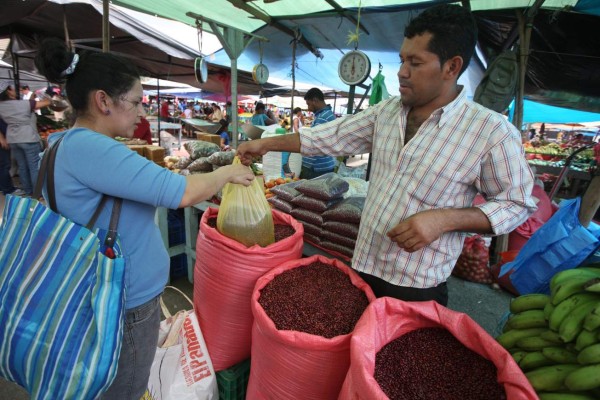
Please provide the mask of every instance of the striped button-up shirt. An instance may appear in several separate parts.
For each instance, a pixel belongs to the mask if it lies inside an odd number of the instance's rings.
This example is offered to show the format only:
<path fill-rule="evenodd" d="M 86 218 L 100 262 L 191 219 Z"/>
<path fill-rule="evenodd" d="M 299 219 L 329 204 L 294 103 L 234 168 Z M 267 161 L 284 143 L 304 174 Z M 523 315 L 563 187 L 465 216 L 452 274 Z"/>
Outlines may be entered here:
<path fill-rule="evenodd" d="M 399 97 L 393 97 L 354 116 L 348 116 L 318 127 L 301 129 L 302 154 L 310 155 L 321 154 L 344 155 L 371 153 L 371 177 L 353 260 L 353 268 L 378 277 L 394 285 L 421 288 L 433 287 L 447 280 L 462 249 L 465 232 L 448 232 L 421 250 L 411 253 L 405 251 L 387 237 L 386 233 L 400 222 L 422 210 L 470 207 L 477 192 L 484 194 L 486 202 L 478 206 L 490 221 L 494 234 L 508 233 L 524 222 L 536 207 L 530 195 L 533 187 L 533 175 L 525 159 L 519 132 L 499 114 L 466 99 L 463 89 L 455 100 L 431 114 L 408 144 L 404 144 L 405 130 L 409 108 L 402 105 Z"/>

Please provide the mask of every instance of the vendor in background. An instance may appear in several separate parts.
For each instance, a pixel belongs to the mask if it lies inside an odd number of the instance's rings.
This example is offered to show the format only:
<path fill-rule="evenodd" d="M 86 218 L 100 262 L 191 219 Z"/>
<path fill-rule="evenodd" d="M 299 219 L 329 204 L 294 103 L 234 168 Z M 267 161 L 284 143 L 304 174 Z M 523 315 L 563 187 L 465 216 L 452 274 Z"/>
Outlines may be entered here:
<path fill-rule="evenodd" d="M 220 147 L 222 151 L 226 151 L 230 150 L 230 137 L 228 131 L 229 122 L 225 119 L 221 119 L 219 123 L 220 123 L 221 127 L 219 129 L 216 133 L 220 136 Z"/>
<path fill-rule="evenodd" d="M 468 9 L 455 5 L 443 4 L 426 9 L 412 20 L 405 29 L 400 52 L 400 68 L 398 74 L 401 95 L 383 101 L 357 114 L 314 127 L 300 129 L 300 134 L 283 135 L 242 143 L 237 150 L 244 163 L 248 164 L 253 156 L 262 155 L 269 151 L 293 151 L 312 156 L 325 154 L 340 155 L 372 153 L 370 185 L 364 207 L 352 264 L 372 288 L 377 297 L 388 296 L 408 301 L 434 300 L 443 305 L 447 305 L 448 293 L 446 282 L 461 252 L 467 232 L 500 235 L 510 232 L 523 223 L 536 208 L 532 197 L 533 175 L 523 154 L 520 133 L 503 116 L 469 100 L 465 89 L 457 84 L 458 77 L 467 69 L 477 43 L 477 24 Z M 484 194 L 486 203 L 472 207 L 477 192 Z"/>
<path fill-rule="evenodd" d="M 136 124 L 143 115 L 142 101 L 143 91 L 138 72 L 130 62 L 111 53 L 91 52 L 76 54 L 70 52 L 62 39 L 47 39 L 40 45 L 35 60 L 36 67 L 51 82 L 64 83 L 68 97 L 77 117 L 74 128 L 49 136 L 50 145 L 63 137 L 58 149 L 54 173 L 58 213 L 77 223 L 85 226 L 104 195 L 123 199 L 119 227 L 119 235 L 126 259 L 125 284 L 127 290 L 123 340 L 119 356 L 116 377 L 101 399 L 139 400 L 146 390 L 150 372 L 157 346 L 160 321 L 159 298 L 169 278 L 169 257 L 154 221 L 156 207 L 177 208 L 191 206 L 211 197 L 228 182 L 248 186 L 254 178 L 250 168 L 240 165 L 228 165 L 210 173 L 185 176 L 175 174 L 130 150 L 115 140 L 115 136 L 132 137 Z M 109 226 L 111 199 L 100 215 L 95 226 L 105 229 Z M 52 315 L 48 318 L 61 318 Z"/>
<path fill-rule="evenodd" d="M 21 99 L 24 100 L 30 100 L 33 94 L 28 85 L 22 85 L 21 88 Z"/>
<path fill-rule="evenodd" d="M 331 107 L 324 102 L 324 94 L 319 88 L 312 88 L 304 95 L 308 110 L 314 113 L 314 118 L 311 127 L 315 127 L 319 125 L 327 123 L 336 119 Z M 333 157 L 328 155 L 316 155 L 312 156 L 302 156 L 302 165 L 300 179 L 311 179 L 334 171 L 336 163 Z"/>
<path fill-rule="evenodd" d="M 171 118 L 169 101 L 165 99 L 162 103 L 160 109 L 160 114 L 159 112 L 160 119 L 166 122 L 172 122 L 172 118 Z"/>
<path fill-rule="evenodd" d="M 257 102 L 255 106 L 255 112 L 251 119 L 251 124 L 257 126 L 268 126 L 277 123 L 277 121 L 270 110 L 267 114 L 265 104 L 261 102 Z"/>
<path fill-rule="evenodd" d="M 17 193 L 12 181 L 11 174 L 10 176 L 11 160 L 10 148 L 6 138 L 7 124 L 0 118 L 0 192 L 5 195 L 10 194 L 25 194 L 21 190 Z"/>
<path fill-rule="evenodd" d="M 10 147 L 11 153 L 17 162 L 21 187 L 25 194 L 30 196 L 33 192 L 33 185 L 37 180 L 40 158 L 40 153 L 43 149 L 41 139 L 37 129 L 37 118 L 35 111 L 51 105 L 53 100 L 49 99 L 37 100 L 18 100 L 15 88 L 11 81 L 3 80 L 0 84 L 0 117 L 7 123 L 6 134 L 6 140 Z"/>
<path fill-rule="evenodd" d="M 302 110 L 300 107 L 296 107 L 293 111 L 293 133 L 299 133 L 301 127 L 302 128 L 303 126 L 303 115 Z"/>
<path fill-rule="evenodd" d="M 215 103 L 213 103 L 212 106 L 212 112 L 209 116 L 210 120 L 213 122 L 220 122 L 223 118 L 224 120 L 223 114 L 219 106 Z"/>
<path fill-rule="evenodd" d="M 136 124 L 136 128 L 132 137 L 142 140 L 146 141 L 148 144 L 152 145 L 152 134 L 149 121 L 144 117 L 140 117 L 140 121 Z"/>

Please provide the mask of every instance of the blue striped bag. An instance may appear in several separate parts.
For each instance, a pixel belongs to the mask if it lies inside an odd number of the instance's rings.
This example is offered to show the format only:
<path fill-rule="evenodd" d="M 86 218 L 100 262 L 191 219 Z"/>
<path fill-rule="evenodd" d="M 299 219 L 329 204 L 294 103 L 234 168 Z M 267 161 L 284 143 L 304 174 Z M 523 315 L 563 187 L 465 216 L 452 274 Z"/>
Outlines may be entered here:
<path fill-rule="evenodd" d="M 0 376 L 26 388 L 33 399 L 96 399 L 115 379 L 122 338 L 124 311 L 124 261 L 118 245 L 116 230 L 122 199 L 113 201 L 113 212 L 108 230 L 93 230 L 70 221 L 38 201 L 50 153 L 56 154 L 57 143 L 44 156 L 33 198 L 23 198 L 11 195 L 7 196 L 0 233 Z M 49 204 L 55 203 L 53 184 L 53 168 L 49 168 L 48 181 Z M 105 195 L 88 226 L 92 226 L 108 198 Z"/>

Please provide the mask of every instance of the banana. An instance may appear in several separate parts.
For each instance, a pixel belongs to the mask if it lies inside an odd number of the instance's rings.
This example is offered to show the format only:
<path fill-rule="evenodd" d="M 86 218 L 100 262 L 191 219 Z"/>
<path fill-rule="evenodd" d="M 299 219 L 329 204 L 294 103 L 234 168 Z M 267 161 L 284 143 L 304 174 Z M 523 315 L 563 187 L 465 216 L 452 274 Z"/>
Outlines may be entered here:
<path fill-rule="evenodd" d="M 584 290 L 592 292 L 600 292 L 600 278 L 593 278 L 588 281 L 583 285 Z"/>
<path fill-rule="evenodd" d="M 563 344 L 562 339 L 560 339 L 560 337 L 558 333 L 551 330 L 547 330 L 547 331 L 542 332 L 539 336 L 543 339 L 555 344 Z"/>
<path fill-rule="evenodd" d="M 600 326 L 600 300 L 597 305 L 586 317 L 584 321 L 584 328 L 587 330 L 594 330 L 599 328 Z"/>
<path fill-rule="evenodd" d="M 565 380 L 567 376 L 578 370 L 581 366 L 577 364 L 560 364 L 548 366 L 538 368 L 525 373 L 526 376 L 532 386 L 537 392 L 542 391 L 557 391 L 563 389 L 564 387 Z"/>
<path fill-rule="evenodd" d="M 564 270 L 557 273 L 551 278 L 549 285 L 551 292 L 560 284 L 567 280 L 580 276 L 589 276 L 591 280 L 591 278 L 600 276 L 600 267 L 595 267 L 591 266 L 582 267 L 571 269 Z"/>
<path fill-rule="evenodd" d="M 564 319 L 559 328 L 559 334 L 562 340 L 566 343 L 573 341 L 582 330 L 585 317 L 590 312 L 598 305 L 593 301 L 591 302 L 585 303 L 578 306 Z"/>
<path fill-rule="evenodd" d="M 550 315 L 548 322 L 548 326 L 554 331 L 558 331 L 560 325 L 567 316 L 578 306 L 582 304 L 600 299 L 600 297 L 590 293 L 578 293 L 561 302 L 561 303 L 556 306 Z"/>
<path fill-rule="evenodd" d="M 512 313 L 516 314 L 524 311 L 536 309 L 543 310 L 546 304 L 549 303 L 550 297 L 545 294 L 533 293 L 519 296 L 511 300 L 509 308 Z"/>
<path fill-rule="evenodd" d="M 513 358 L 517 364 L 528 354 L 526 351 L 520 350 L 518 351 L 512 352 L 511 354 Z"/>
<path fill-rule="evenodd" d="M 598 342 L 598 338 L 597 335 L 600 330 L 590 331 L 583 329 L 577 337 L 575 344 L 576 351 L 580 351 L 585 348 Z"/>
<path fill-rule="evenodd" d="M 583 291 L 583 286 L 588 280 L 589 282 L 589 277 L 583 276 L 579 276 L 563 282 L 556 287 L 555 292 L 552 293 L 552 302 L 555 306 L 564 300 L 577 293 Z"/>
<path fill-rule="evenodd" d="M 532 336 L 519 339 L 516 343 L 517 347 L 526 351 L 536 352 L 541 350 L 546 347 L 550 347 L 554 345 L 554 343 L 548 341 L 543 339 L 539 336 L 535 335 L 537 336 Z"/>
<path fill-rule="evenodd" d="M 600 343 L 596 343 L 587 347 L 580 351 L 577 357 L 577 361 L 581 364 L 600 364 Z"/>
<path fill-rule="evenodd" d="M 564 382 L 569 389 L 575 391 L 580 391 L 589 390 L 600 387 L 600 364 L 593 365 L 589 365 L 581 367 L 570 373 L 566 378 Z"/>
<path fill-rule="evenodd" d="M 577 363 L 577 354 L 570 351 L 562 347 L 553 346 L 551 347 L 546 347 L 542 350 L 542 354 L 547 358 L 551 360 L 556 363 L 563 364 L 573 364 Z"/>
<path fill-rule="evenodd" d="M 595 397 L 580 393 L 558 392 L 550 392 L 546 393 L 538 393 L 539 399 L 542 400 L 596 400 Z"/>
<path fill-rule="evenodd" d="M 502 346 L 506 349 L 510 349 L 514 348 L 517 341 L 522 338 L 531 336 L 535 336 L 546 330 L 545 328 L 531 328 L 529 329 L 513 329 L 499 335 L 496 339 L 499 343 Z"/>
<path fill-rule="evenodd" d="M 589 268 L 579 267 L 581 268 L 570 269 L 559 272 L 553 276 L 549 284 L 550 289 L 553 294 L 555 291 L 557 286 L 567 281 L 576 277 L 582 276 L 586 276 L 590 279 L 596 277 L 600 277 L 600 268 Z"/>
<path fill-rule="evenodd" d="M 555 307 L 550 300 L 545 306 L 543 310 L 545 319 L 548 320 L 549 320 L 551 314 L 555 308 Z"/>
<path fill-rule="evenodd" d="M 556 364 L 555 362 L 548 358 L 543 355 L 541 351 L 528 352 L 521 360 L 520 360 L 518 364 L 520 368 L 524 371 L 529 371 L 533 369 L 545 366 Z"/>
<path fill-rule="evenodd" d="M 533 310 L 527 310 L 519 313 L 509 318 L 506 324 L 508 327 L 508 329 L 522 329 L 543 327 L 547 327 L 547 323 L 544 317 L 543 310 L 535 309 Z"/>

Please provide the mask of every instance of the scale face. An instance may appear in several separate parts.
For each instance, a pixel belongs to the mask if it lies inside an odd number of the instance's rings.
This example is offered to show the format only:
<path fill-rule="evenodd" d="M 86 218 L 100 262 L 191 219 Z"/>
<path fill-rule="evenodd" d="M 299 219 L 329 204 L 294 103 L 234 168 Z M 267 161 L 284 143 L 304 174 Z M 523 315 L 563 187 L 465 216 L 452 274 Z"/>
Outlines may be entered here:
<path fill-rule="evenodd" d="M 196 80 L 200 83 L 206 83 L 208 79 L 208 68 L 206 60 L 202 57 L 197 57 L 195 60 L 194 64 L 194 68 Z"/>
<path fill-rule="evenodd" d="M 256 64 L 253 68 L 252 75 L 253 79 L 256 83 L 261 85 L 267 82 L 269 77 L 269 72 L 268 68 L 265 64 L 259 63 L 260 64 Z"/>
<path fill-rule="evenodd" d="M 357 50 L 353 50 L 345 54 L 340 61 L 338 68 L 338 74 L 343 83 L 350 85 L 357 85 L 365 81 L 370 74 L 371 68 L 371 63 L 367 55 L 361 51 Z"/>

